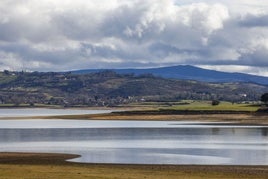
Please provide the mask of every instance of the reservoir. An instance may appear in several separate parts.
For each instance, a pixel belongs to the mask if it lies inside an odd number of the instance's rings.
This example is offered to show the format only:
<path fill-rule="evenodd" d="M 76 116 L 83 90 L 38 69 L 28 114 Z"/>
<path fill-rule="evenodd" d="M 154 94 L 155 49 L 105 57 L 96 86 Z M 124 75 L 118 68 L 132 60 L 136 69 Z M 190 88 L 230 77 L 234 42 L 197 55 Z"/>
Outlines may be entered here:
<path fill-rule="evenodd" d="M 139 164 L 163 164 L 232 165 L 268 165 L 268 128 L 265 126 L 256 126 L 237 125 L 229 123 L 215 123 L 176 121 L 104 121 L 82 120 L 46 120 L 38 119 L 36 120 L 0 120 L 0 152 L 42 152 L 79 154 L 82 157 L 70 160 L 73 162 L 98 163 Z"/>
<path fill-rule="evenodd" d="M 0 118 L 9 117 L 24 117 L 43 116 L 49 116 L 68 115 L 73 115 L 90 114 L 109 113 L 113 111 L 109 110 L 95 110 L 77 109 L 57 109 L 39 108 L 20 108 L 16 109 L 12 108 L 9 108 L 5 109 L 0 109 Z"/>

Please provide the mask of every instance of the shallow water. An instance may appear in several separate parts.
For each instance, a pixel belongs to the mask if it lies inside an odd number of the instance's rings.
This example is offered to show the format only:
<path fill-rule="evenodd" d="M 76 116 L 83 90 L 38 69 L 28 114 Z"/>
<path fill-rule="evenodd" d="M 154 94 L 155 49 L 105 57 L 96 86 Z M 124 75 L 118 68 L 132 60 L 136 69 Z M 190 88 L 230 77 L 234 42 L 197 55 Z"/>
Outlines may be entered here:
<path fill-rule="evenodd" d="M 21 117 L 40 116 L 47 116 L 66 115 L 70 115 L 89 114 L 111 113 L 111 110 L 91 110 L 81 109 L 83 110 L 75 109 L 57 109 L 39 108 L 20 108 L 16 109 L 12 108 L 7 108 L 9 109 L 0 109 L 0 116 L 1 118 L 6 117 Z"/>
<path fill-rule="evenodd" d="M 234 125 L 227 123 L 178 122 L 170 121 L 96 121 L 74 120 L 0 120 L 0 151 L 43 152 L 74 153 L 82 155 L 82 157 L 70 160 L 74 162 L 101 163 L 116 163 L 139 164 L 195 164 L 250 165 L 268 165 L 268 128 L 261 126 L 252 126 Z"/>

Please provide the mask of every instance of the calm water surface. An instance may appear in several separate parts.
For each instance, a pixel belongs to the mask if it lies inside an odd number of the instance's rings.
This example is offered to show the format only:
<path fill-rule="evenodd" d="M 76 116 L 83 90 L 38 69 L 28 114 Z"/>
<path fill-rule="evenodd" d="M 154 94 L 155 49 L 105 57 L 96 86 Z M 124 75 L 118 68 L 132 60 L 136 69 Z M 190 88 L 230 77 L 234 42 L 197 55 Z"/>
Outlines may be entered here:
<path fill-rule="evenodd" d="M 8 117 L 21 117 L 40 116 L 46 116 L 65 115 L 69 115 L 88 114 L 94 114 L 105 113 L 109 113 L 112 111 L 110 110 L 91 110 L 81 109 L 83 110 L 75 109 L 56 109 L 38 108 L 19 108 L 17 109 L 12 108 L 8 109 L 0 109 L 0 116 L 1 118 Z"/>
<path fill-rule="evenodd" d="M 206 164 L 239 165 L 268 165 L 268 128 L 261 126 L 250 126 L 232 125 L 225 123 L 180 122 L 168 121 L 96 121 L 74 120 L 43 120 L 0 120 L 0 151 L 38 152 L 54 152 L 79 154 L 83 156 L 70 161 L 76 162 L 97 163 L 117 163 L 140 164 Z"/>

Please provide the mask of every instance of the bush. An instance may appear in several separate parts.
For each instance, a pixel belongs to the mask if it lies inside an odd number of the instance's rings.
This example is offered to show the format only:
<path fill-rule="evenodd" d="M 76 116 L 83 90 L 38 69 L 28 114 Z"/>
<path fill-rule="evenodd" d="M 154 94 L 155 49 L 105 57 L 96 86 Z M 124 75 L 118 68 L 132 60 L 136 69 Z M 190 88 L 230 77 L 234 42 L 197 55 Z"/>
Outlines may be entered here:
<path fill-rule="evenodd" d="M 257 113 L 263 113 L 268 114 L 268 108 L 261 108 L 257 110 Z"/>
<path fill-rule="evenodd" d="M 261 96 L 261 101 L 265 103 L 267 106 L 268 102 L 268 93 L 266 93 Z"/>
<path fill-rule="evenodd" d="M 221 102 L 217 100 L 213 100 L 211 104 L 214 106 L 217 105 L 221 104 L 219 103 Z"/>

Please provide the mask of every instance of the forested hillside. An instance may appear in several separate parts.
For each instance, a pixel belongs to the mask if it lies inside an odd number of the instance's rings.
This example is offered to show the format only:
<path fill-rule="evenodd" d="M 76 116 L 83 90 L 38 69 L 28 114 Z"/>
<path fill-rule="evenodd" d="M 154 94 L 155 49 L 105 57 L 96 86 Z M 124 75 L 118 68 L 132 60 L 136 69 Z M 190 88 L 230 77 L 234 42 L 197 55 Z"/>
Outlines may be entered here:
<path fill-rule="evenodd" d="M 0 102 L 2 105 L 7 104 L 11 104 L 15 105 L 26 104 L 32 105 L 39 104 L 53 105 L 74 106 L 112 106 L 126 103 L 144 101 L 177 101 L 185 99 L 198 100 L 211 100 L 215 99 L 235 102 L 244 101 L 252 101 L 259 100 L 261 95 L 268 91 L 268 87 L 260 85 L 248 83 L 210 83 L 185 80 L 165 79 L 148 74 L 146 75 L 120 74 L 110 71 L 87 74 L 73 74 L 68 72 L 64 73 L 46 72 L 13 72 L 5 71 L 0 73 Z"/>

